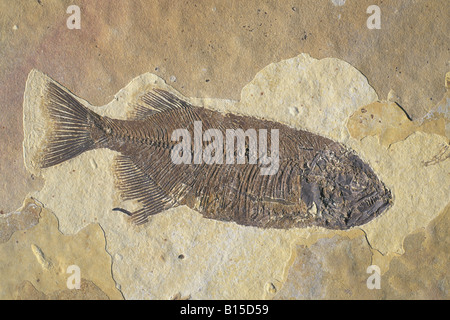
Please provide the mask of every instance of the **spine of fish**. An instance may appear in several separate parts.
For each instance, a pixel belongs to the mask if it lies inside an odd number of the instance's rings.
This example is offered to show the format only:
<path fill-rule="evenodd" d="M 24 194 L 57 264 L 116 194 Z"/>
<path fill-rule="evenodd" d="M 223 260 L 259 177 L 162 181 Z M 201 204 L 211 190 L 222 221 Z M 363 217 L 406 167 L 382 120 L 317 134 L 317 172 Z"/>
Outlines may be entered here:
<path fill-rule="evenodd" d="M 86 151 L 99 147 L 107 138 L 108 126 L 107 119 L 102 117 L 86 107 L 72 94 L 54 82 L 49 82 L 45 84 L 43 100 L 43 110 L 49 122 L 47 129 L 42 156 L 39 162 L 41 168 L 47 168 L 58 164 L 77 156 Z"/>

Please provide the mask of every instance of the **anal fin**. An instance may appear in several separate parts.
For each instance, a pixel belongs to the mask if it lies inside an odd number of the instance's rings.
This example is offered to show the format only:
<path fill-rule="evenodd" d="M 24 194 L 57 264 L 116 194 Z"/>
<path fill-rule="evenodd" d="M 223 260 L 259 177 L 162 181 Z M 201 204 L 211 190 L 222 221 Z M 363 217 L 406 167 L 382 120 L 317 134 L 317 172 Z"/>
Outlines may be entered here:
<path fill-rule="evenodd" d="M 165 191 L 160 188 L 151 177 L 142 170 L 131 158 L 122 155 L 115 157 L 115 164 L 114 171 L 116 178 L 116 184 L 123 200 L 135 200 L 143 206 L 135 212 L 131 212 L 131 218 L 134 223 L 139 224 L 147 223 L 149 216 L 157 214 L 174 206 L 175 202 L 172 198 L 167 195 Z"/>

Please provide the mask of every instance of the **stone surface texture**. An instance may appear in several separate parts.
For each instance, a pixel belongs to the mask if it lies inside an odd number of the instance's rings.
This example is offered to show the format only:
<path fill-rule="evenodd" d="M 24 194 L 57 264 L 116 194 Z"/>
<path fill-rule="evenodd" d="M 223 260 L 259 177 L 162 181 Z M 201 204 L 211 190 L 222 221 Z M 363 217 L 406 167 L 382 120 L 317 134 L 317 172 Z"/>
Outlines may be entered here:
<path fill-rule="evenodd" d="M 447 1 L 309 1 L 295 0 L 288 3 L 265 1 L 197 2 L 149 1 L 16 1 L 0 0 L 0 147 L 0 299 L 406 299 L 449 299 L 449 276 L 450 113 L 448 7 Z M 200 214 L 183 206 L 154 216 L 143 226 L 133 226 L 124 214 L 110 210 L 120 204 L 111 169 L 114 151 L 93 150 L 55 167 L 41 171 L 34 163 L 46 124 L 40 112 L 42 82 L 50 76 L 81 98 L 83 103 L 100 114 L 123 119 L 137 95 L 154 87 L 173 91 L 195 104 L 223 112 L 231 112 L 272 120 L 329 137 L 354 149 L 373 169 L 393 192 L 395 205 L 380 217 L 363 226 L 346 231 L 332 231 L 319 228 L 284 230 L 264 230 L 204 219 Z M 68 30 L 66 8 L 73 3 L 81 7 L 81 30 Z M 383 17 L 380 31 L 366 28 L 368 5 L 377 4 Z M 69 265 L 79 265 L 82 277 L 80 290 L 67 287 Z M 373 264 L 381 269 L 381 288 L 369 290 L 367 268 Z"/>

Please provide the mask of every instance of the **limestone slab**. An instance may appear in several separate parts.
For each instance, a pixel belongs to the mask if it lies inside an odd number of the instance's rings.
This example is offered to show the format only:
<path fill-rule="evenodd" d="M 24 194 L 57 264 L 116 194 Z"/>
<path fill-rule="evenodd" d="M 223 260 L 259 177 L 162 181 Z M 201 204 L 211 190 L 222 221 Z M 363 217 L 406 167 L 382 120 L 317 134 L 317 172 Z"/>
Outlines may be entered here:
<path fill-rule="evenodd" d="M 65 234 L 75 234 L 91 223 L 98 223 L 104 231 L 107 242 L 106 248 L 112 257 L 114 279 L 126 299 L 168 299 L 178 294 L 196 299 L 207 298 L 272 298 L 286 281 L 293 251 L 299 246 L 332 237 L 336 232 L 316 228 L 289 230 L 264 230 L 204 219 L 200 214 L 185 207 L 176 208 L 152 217 L 147 225 L 137 227 L 130 224 L 125 215 L 110 210 L 120 204 L 111 170 L 114 152 L 107 150 L 94 150 L 53 168 L 41 171 L 33 165 L 33 153 L 38 152 L 39 140 L 45 123 L 39 124 L 39 106 L 30 103 L 24 105 L 26 124 L 24 148 L 27 168 L 36 175 L 41 175 L 45 181 L 44 187 L 32 195 L 47 205 L 58 217 L 60 230 Z M 394 193 L 394 207 L 370 223 L 359 228 L 367 235 L 358 244 L 366 259 L 374 249 L 386 255 L 403 253 L 403 238 L 416 229 L 429 223 L 448 204 L 449 184 L 448 178 L 449 160 L 433 164 L 429 162 L 446 146 L 447 140 L 441 135 L 417 132 L 386 147 L 384 131 L 363 128 L 360 135 L 355 138 L 347 125 L 349 117 L 378 101 L 377 95 L 364 76 L 349 64 L 337 59 L 317 60 L 303 53 L 297 57 L 267 66 L 242 90 L 240 101 L 193 98 L 186 98 L 193 103 L 224 112 L 234 112 L 282 122 L 297 128 L 304 129 L 335 139 L 354 148 L 369 164 Z M 117 93 L 111 103 L 100 107 L 91 106 L 87 101 L 80 101 L 102 115 L 124 118 L 129 107 L 138 94 L 155 87 L 176 92 L 155 74 L 143 74 Z M 383 121 L 391 121 L 392 114 L 381 112 L 376 116 Z M 339 250 L 340 245 L 336 244 L 330 247 L 330 251 Z M 343 247 L 352 245 L 339 240 Z M 46 77 L 36 72 L 32 77 Z M 31 85 L 30 92 L 40 87 Z M 424 180 L 433 182 L 424 185 Z"/>

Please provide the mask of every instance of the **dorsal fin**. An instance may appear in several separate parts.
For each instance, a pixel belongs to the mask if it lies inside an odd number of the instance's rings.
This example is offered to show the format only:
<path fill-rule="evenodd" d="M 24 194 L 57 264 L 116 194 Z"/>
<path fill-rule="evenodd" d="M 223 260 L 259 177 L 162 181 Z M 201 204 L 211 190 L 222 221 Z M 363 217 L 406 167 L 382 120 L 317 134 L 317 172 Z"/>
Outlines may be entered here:
<path fill-rule="evenodd" d="M 179 98 L 173 94 L 167 91 L 160 89 L 154 89 L 141 97 L 141 101 L 145 104 L 156 110 L 160 112 L 177 109 L 183 109 L 191 107 L 187 102 Z"/>
<path fill-rule="evenodd" d="M 153 114 L 157 113 L 157 111 L 153 109 L 149 109 L 149 108 L 137 103 L 136 104 L 132 104 L 130 105 L 132 109 L 129 113 L 128 115 L 128 119 L 131 120 L 141 120 L 145 119 Z"/>
<path fill-rule="evenodd" d="M 190 104 L 171 93 L 167 91 L 160 89 L 153 89 L 153 90 L 141 96 L 137 104 L 132 105 L 133 109 L 129 116 L 134 119 L 144 119 L 153 114 L 157 112 L 164 112 L 172 110 L 181 109 L 186 109 L 191 107 Z"/>

